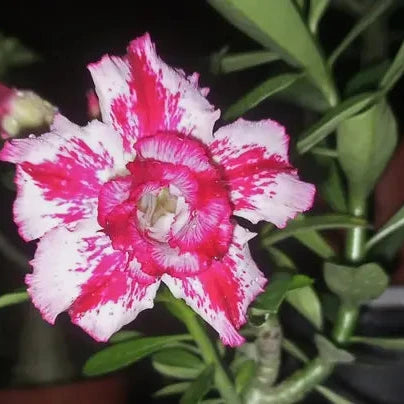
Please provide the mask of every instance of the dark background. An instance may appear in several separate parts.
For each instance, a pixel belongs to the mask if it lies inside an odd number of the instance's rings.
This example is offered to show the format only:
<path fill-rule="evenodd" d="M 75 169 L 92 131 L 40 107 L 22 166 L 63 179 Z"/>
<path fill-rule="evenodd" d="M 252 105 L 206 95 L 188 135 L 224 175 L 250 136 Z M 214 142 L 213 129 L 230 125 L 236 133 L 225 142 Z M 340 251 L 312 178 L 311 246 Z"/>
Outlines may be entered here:
<path fill-rule="evenodd" d="M 201 72 L 201 85 L 211 87 L 210 101 L 223 110 L 247 90 L 266 78 L 273 67 L 263 66 L 244 72 L 221 76 L 212 75 L 209 70 L 209 56 L 227 44 L 234 53 L 260 48 L 257 44 L 231 26 L 202 0 L 149 1 L 115 2 L 30 2 L 14 1 L 0 6 L 0 31 L 8 36 L 15 36 L 41 57 L 41 62 L 10 72 L 7 84 L 21 88 L 32 89 L 59 107 L 60 111 L 74 122 L 84 124 L 87 120 L 85 92 L 93 86 L 86 64 L 97 60 L 105 53 L 123 55 L 128 42 L 147 31 L 156 43 L 159 55 L 170 65 L 181 67 L 188 73 L 195 71 Z M 25 308 L 17 307 L 0 311 L 0 350 L 3 346 L 0 383 L 4 386 L 12 380 L 11 369 L 17 359 L 18 339 Z M 332 9 L 323 19 L 320 26 L 320 38 L 325 54 L 329 54 L 343 38 L 355 21 L 352 15 L 339 9 Z M 304 120 L 300 110 L 284 103 L 268 101 L 247 115 L 251 119 L 270 117 L 286 125 L 293 139 L 300 134 Z M 80 365 L 90 353 L 99 347 L 78 329 L 69 325 L 68 319 L 63 314 L 57 322 L 69 341 L 69 349 L 76 364 Z M 158 375 L 146 380 L 150 375 L 150 366 L 145 363 L 134 367 L 130 373 L 133 396 L 143 403 L 159 380 Z M 17 235 L 11 217 L 11 206 L 14 196 L 12 192 L 2 189 L 0 227 L 7 229 L 8 237 L 31 257 L 36 246 L 24 244 Z M 135 326 L 151 333 L 178 331 L 178 325 L 162 310 L 140 315 Z M 343 85 L 352 74 L 361 68 L 359 56 L 360 40 L 356 42 L 335 67 L 338 84 Z M 1 257 L 0 294 L 23 285 L 23 273 Z M 403 37 L 401 30 L 404 15 L 402 7 L 389 18 L 389 27 L 393 33 L 392 39 L 382 53 L 389 57 L 393 56 Z M 403 103 L 403 85 L 402 80 L 389 96 L 394 110 L 401 124 L 404 110 Z M 302 253 L 302 266 L 311 262 L 312 256 Z"/>

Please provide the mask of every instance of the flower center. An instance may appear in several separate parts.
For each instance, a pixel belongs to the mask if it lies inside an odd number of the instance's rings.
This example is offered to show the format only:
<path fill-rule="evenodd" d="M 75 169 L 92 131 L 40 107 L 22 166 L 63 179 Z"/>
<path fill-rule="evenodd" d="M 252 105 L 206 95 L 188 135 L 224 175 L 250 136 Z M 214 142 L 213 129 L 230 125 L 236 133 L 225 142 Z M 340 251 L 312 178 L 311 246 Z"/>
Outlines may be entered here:
<path fill-rule="evenodd" d="M 142 229 L 152 238 L 158 241 L 165 241 L 175 217 L 177 208 L 178 197 L 171 194 L 168 188 L 162 188 L 159 190 L 146 193 L 140 199 L 137 204 L 137 216 Z"/>

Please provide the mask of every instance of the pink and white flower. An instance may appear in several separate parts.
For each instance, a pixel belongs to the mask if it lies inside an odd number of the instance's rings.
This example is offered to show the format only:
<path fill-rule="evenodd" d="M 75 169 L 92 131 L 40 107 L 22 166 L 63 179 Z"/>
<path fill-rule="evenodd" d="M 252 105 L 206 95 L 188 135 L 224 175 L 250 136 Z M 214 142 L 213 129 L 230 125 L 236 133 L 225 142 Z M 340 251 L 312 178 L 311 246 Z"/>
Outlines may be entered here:
<path fill-rule="evenodd" d="M 263 289 L 266 280 L 252 259 L 247 241 L 256 235 L 239 226 L 231 217 L 235 214 L 256 223 L 264 219 L 281 227 L 298 213 L 311 208 L 315 191 L 312 185 L 299 181 L 296 170 L 288 162 L 288 138 L 283 127 L 273 121 L 248 122 L 241 119 L 213 133 L 213 125 L 220 115 L 206 99 L 208 89 L 198 87 L 198 74 L 186 76 L 183 71 L 170 68 L 157 55 L 148 34 L 130 43 L 127 54 L 124 58 L 105 56 L 98 62 L 89 66 L 99 99 L 103 122 L 93 121 L 83 128 L 75 125 L 60 115 L 56 117 L 50 132 L 37 138 L 19 139 L 8 142 L 0 153 L 0 159 L 17 164 L 16 182 L 19 189 L 13 212 L 21 235 L 26 241 L 41 238 L 32 263 L 33 273 L 25 277 L 32 300 L 47 321 L 53 323 L 59 313 L 68 310 L 72 320 L 96 339 L 104 341 L 144 310 L 151 307 L 159 285 L 163 281 L 177 298 L 181 298 L 218 331 L 224 343 L 234 346 L 242 343 L 243 339 L 237 331 L 246 320 L 246 308 Z"/>

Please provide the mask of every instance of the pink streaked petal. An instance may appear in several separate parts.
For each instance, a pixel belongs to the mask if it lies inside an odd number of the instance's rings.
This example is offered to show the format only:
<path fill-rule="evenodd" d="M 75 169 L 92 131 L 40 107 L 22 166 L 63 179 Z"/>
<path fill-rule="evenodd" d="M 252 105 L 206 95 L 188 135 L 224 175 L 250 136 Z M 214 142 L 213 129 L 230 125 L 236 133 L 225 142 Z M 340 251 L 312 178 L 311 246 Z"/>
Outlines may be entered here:
<path fill-rule="evenodd" d="M 41 312 L 44 319 L 53 324 L 58 314 L 68 309 L 82 293 L 82 287 L 95 274 L 108 274 L 117 269 L 124 269 L 128 264 L 128 254 L 113 250 L 109 238 L 102 231 L 95 219 L 88 219 L 79 222 L 74 230 L 69 230 L 64 227 L 58 227 L 48 232 L 41 238 L 34 258 L 31 262 L 33 273 L 26 276 L 26 282 L 29 287 L 28 291 L 35 305 Z"/>
<path fill-rule="evenodd" d="M 106 227 L 106 218 L 112 211 L 116 206 L 124 202 L 129 198 L 132 184 L 132 175 L 127 175 L 129 176 L 119 177 L 111 180 L 103 185 L 99 193 L 98 202 L 98 220 L 101 226 Z"/>
<path fill-rule="evenodd" d="M 255 223 L 261 220 L 269 221 L 279 227 L 284 227 L 289 219 L 293 218 L 299 213 L 307 210 L 312 206 L 316 188 L 311 184 L 300 181 L 297 175 L 297 171 L 289 164 L 288 155 L 288 148 L 289 138 L 282 126 L 271 120 L 256 122 L 251 122 L 240 119 L 233 124 L 220 128 L 215 134 L 215 140 L 211 143 L 210 148 L 214 160 L 221 165 L 223 176 L 229 187 L 235 215 L 239 215 Z"/>
<path fill-rule="evenodd" d="M 15 220 L 18 225 L 21 236 L 26 240 L 31 240 L 39 237 L 51 229 L 62 224 L 73 225 L 80 220 L 97 215 L 98 194 L 102 184 L 118 174 L 126 173 L 123 148 L 121 139 L 112 129 L 100 122 L 94 121 L 83 128 L 73 124 L 65 118 L 59 115 L 55 120 L 52 131 L 37 138 L 17 139 L 6 143 L 0 154 L 0 159 L 17 164 L 16 182 L 17 186 L 17 196 L 14 207 Z"/>
<path fill-rule="evenodd" d="M 269 179 L 259 179 L 252 183 L 250 188 L 246 187 L 246 192 L 232 191 L 231 195 L 236 207 L 234 214 L 245 218 L 249 220 L 253 223 L 263 220 L 270 222 L 280 228 L 285 227 L 288 220 L 296 217 L 298 213 L 309 210 L 313 205 L 315 194 L 315 186 L 299 180 L 298 176 L 292 173 L 280 173 Z"/>
<path fill-rule="evenodd" d="M 211 169 L 211 164 L 205 150 L 204 146 L 195 140 L 183 137 L 171 132 L 162 132 L 153 136 L 145 137 L 139 140 L 136 145 L 136 150 L 143 159 L 154 159 L 163 162 L 186 166 L 197 173 Z"/>
<path fill-rule="evenodd" d="M 154 300 L 160 281 L 145 274 L 141 271 L 139 264 L 134 258 L 130 264 L 127 271 L 117 270 L 107 276 L 101 275 L 100 277 L 94 276 L 82 287 L 83 294 L 75 301 L 69 311 L 73 323 L 74 323 L 82 328 L 97 341 L 107 341 L 109 337 L 125 325 L 134 320 L 140 312 L 146 309 L 152 308 L 154 304 Z"/>
<path fill-rule="evenodd" d="M 172 234 L 169 243 L 173 247 L 177 247 L 182 251 L 189 251 L 196 252 L 207 257 L 212 257 L 219 258 L 226 253 L 233 233 L 233 225 L 230 219 L 232 213 L 227 199 L 213 198 L 205 202 L 207 203 L 198 209 L 195 209 L 180 230 Z"/>
<path fill-rule="evenodd" d="M 248 150 L 260 148 L 262 153 L 251 153 L 243 159 L 248 159 L 248 163 L 256 162 L 262 159 L 267 159 L 276 156 L 278 160 L 288 164 L 289 162 L 288 158 L 289 136 L 285 133 L 285 128 L 276 122 L 269 119 L 255 122 L 245 120 L 241 118 L 231 124 L 222 127 L 217 130 L 214 135 L 214 139 L 209 147 L 215 160 L 227 167 L 229 164 L 233 169 L 244 162 L 238 159 Z"/>
<path fill-rule="evenodd" d="M 104 234 L 95 220 L 89 219 L 80 222 L 74 230 L 69 230 L 63 227 L 56 228 L 47 233 L 39 242 L 37 251 L 32 261 L 33 273 L 26 276 L 28 291 L 34 304 L 41 312 L 44 319 L 53 324 L 58 314 L 69 309 L 72 320 L 97 340 L 104 341 L 113 333 L 136 317 L 141 310 L 151 307 L 159 282 L 140 272 L 138 263 L 130 258 L 128 253 L 113 250 L 109 237 Z"/>
<path fill-rule="evenodd" d="M 186 303 L 218 332 L 224 344 L 235 346 L 241 345 L 245 340 L 237 331 L 246 321 L 246 312 L 248 306 L 258 294 L 262 292 L 267 281 L 252 259 L 249 250 L 247 242 L 254 235 L 237 225 L 234 232 L 234 239 L 226 256 L 221 261 L 215 261 L 209 269 L 197 275 L 182 278 L 163 275 L 162 280 L 169 288 L 175 297 L 184 299 Z"/>
<path fill-rule="evenodd" d="M 131 42 L 128 51 L 127 58 L 111 58 L 106 56 L 99 62 L 89 66 L 100 102 L 104 122 L 111 122 L 116 130 L 123 136 L 125 148 L 129 153 L 137 138 L 153 135 L 160 130 L 171 130 L 181 132 L 187 135 L 191 135 L 205 142 L 211 141 L 213 125 L 220 115 L 209 103 L 199 89 L 195 80 L 188 80 L 183 72 L 171 68 L 167 65 L 157 56 L 154 44 L 152 43 L 149 34 L 145 35 Z"/>

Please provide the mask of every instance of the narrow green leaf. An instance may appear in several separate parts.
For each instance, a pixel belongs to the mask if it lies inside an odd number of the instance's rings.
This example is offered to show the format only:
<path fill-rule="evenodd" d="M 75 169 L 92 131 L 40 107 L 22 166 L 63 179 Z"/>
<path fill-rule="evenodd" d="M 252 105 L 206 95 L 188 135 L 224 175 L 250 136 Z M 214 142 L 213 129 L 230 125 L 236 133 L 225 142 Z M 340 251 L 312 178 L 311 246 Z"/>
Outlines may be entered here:
<path fill-rule="evenodd" d="M 260 51 L 255 51 L 240 53 L 225 55 L 222 56 L 219 61 L 218 60 L 219 65 L 217 69 L 222 74 L 230 73 L 247 69 L 253 67 L 279 60 L 281 58 L 276 53 L 265 50 Z"/>
<path fill-rule="evenodd" d="M 328 262 L 324 266 L 324 279 L 329 289 L 338 296 L 344 303 L 357 305 L 375 298 L 379 296 L 386 288 L 388 284 L 388 278 L 383 269 L 377 264 L 373 263 L 369 263 L 356 267 L 343 266 Z"/>
<path fill-rule="evenodd" d="M 225 404 L 225 402 L 224 400 L 220 398 L 215 398 L 217 399 L 209 399 L 200 401 L 201 404 Z"/>
<path fill-rule="evenodd" d="M 28 293 L 24 291 L 19 291 L 21 292 L 16 292 L 4 294 L 5 295 L 0 296 L 0 308 L 6 307 L 12 305 L 20 303 L 27 301 L 29 297 Z"/>
<path fill-rule="evenodd" d="M 274 98 L 301 107 L 305 109 L 310 109 L 316 112 L 322 113 L 329 109 L 329 105 L 323 94 L 310 82 L 305 75 L 297 80 L 290 86 L 282 91 L 273 95 Z"/>
<path fill-rule="evenodd" d="M 366 227 L 367 225 L 366 221 L 362 219 L 347 215 L 339 214 L 327 214 L 329 215 L 309 216 L 305 216 L 304 219 L 294 220 L 290 221 L 287 227 L 283 229 L 276 229 L 264 234 L 262 237 L 262 245 L 266 247 L 292 236 L 310 230 L 322 230 L 340 228 L 350 228 L 360 226 Z"/>
<path fill-rule="evenodd" d="M 391 234 L 400 229 L 404 226 L 404 205 L 391 217 L 385 225 L 381 227 L 375 235 L 371 238 L 369 240 L 366 245 L 366 250 L 370 250 L 373 246 Z"/>
<path fill-rule="evenodd" d="M 304 133 L 297 142 L 297 149 L 300 154 L 306 153 L 308 151 L 332 133 L 343 121 L 359 112 L 372 104 L 376 99 L 376 93 L 362 93 L 364 94 L 357 95 L 347 99 L 334 108 L 330 110 L 315 124 Z"/>
<path fill-rule="evenodd" d="M 389 350 L 395 350 L 404 351 L 404 338 L 380 338 L 374 337 L 356 336 L 352 336 L 349 341 L 351 343 L 360 343 L 380 347 Z"/>
<path fill-rule="evenodd" d="M 271 258 L 271 260 L 275 265 L 278 270 L 285 270 L 288 272 L 292 272 L 292 273 L 297 271 L 296 265 L 294 263 L 283 251 L 275 247 L 271 246 L 266 248 L 269 253 Z"/>
<path fill-rule="evenodd" d="M 310 30 L 313 34 L 316 34 L 317 32 L 318 25 L 330 2 L 330 0 L 310 0 L 310 3 L 308 19 L 308 23 Z"/>
<path fill-rule="evenodd" d="M 295 237 L 301 243 L 311 250 L 319 256 L 325 259 L 328 259 L 336 255 L 334 250 L 321 234 L 314 230 L 308 230 L 296 234 Z"/>
<path fill-rule="evenodd" d="M 316 386 L 316 390 L 331 402 L 331 403 L 336 404 L 354 404 L 350 401 L 346 399 L 340 395 L 334 392 L 330 389 L 324 386 Z"/>
<path fill-rule="evenodd" d="M 304 353 L 304 351 L 299 348 L 295 343 L 288 339 L 284 338 L 283 337 L 282 344 L 282 348 L 291 355 L 304 363 L 308 362 L 309 360 L 308 356 Z"/>
<path fill-rule="evenodd" d="M 241 98 L 228 108 L 223 117 L 226 120 L 231 120 L 238 117 L 259 104 L 267 98 L 274 94 L 283 90 L 293 84 L 301 75 L 301 73 L 287 73 L 272 77 L 256 87 Z"/>
<path fill-rule="evenodd" d="M 141 332 L 133 330 L 122 330 L 112 335 L 110 339 L 109 338 L 109 342 L 114 344 L 129 340 L 135 338 L 141 337 L 143 335 Z"/>
<path fill-rule="evenodd" d="M 382 1 L 375 1 L 369 9 L 355 25 L 343 40 L 340 44 L 334 51 L 329 58 L 328 62 L 331 67 L 338 58 L 349 46 L 361 33 L 365 30 L 382 14 L 390 7 L 394 0 L 384 0 Z"/>
<path fill-rule="evenodd" d="M 235 377 L 235 384 L 236 391 L 239 395 L 244 391 L 255 376 L 256 368 L 256 362 L 253 360 L 245 360 L 238 368 Z"/>
<path fill-rule="evenodd" d="M 334 159 L 325 156 L 315 155 L 314 157 L 316 162 L 319 166 L 319 170 L 324 174 L 324 178 L 319 182 L 318 187 L 320 193 L 323 198 L 328 204 L 332 210 L 341 213 L 346 213 L 347 211 L 346 195 L 341 172 L 337 163 Z"/>
<path fill-rule="evenodd" d="M 204 370 L 200 374 L 191 384 L 182 397 L 181 396 L 180 404 L 194 404 L 199 403 L 202 399 L 209 391 L 212 386 L 213 382 L 214 370 L 214 366 L 210 365 Z"/>
<path fill-rule="evenodd" d="M 386 93 L 392 89 L 395 84 L 399 79 L 404 72 L 404 41 L 403 41 L 390 67 L 385 74 L 381 81 L 380 86 L 383 92 Z"/>
<path fill-rule="evenodd" d="M 166 349 L 163 349 L 152 356 L 152 365 L 157 371 L 166 376 L 176 378 L 193 379 L 200 373 L 204 366 L 202 360 L 198 357 L 185 350 L 177 348 L 170 348 Z"/>
<path fill-rule="evenodd" d="M 318 48 L 299 10 L 292 0 L 268 0 L 264 1 L 258 0 L 207 0 L 212 6 L 235 26 L 265 47 L 274 51 L 290 64 L 304 68 L 311 80 L 323 93 L 328 101 L 329 105 L 337 105 L 337 96 L 326 65 Z"/>
<path fill-rule="evenodd" d="M 379 83 L 386 72 L 391 62 L 385 60 L 381 62 L 371 66 L 367 68 L 362 69 L 355 74 L 346 84 L 344 94 L 348 97 L 360 92 L 368 91 L 372 91 L 378 88 Z"/>
<path fill-rule="evenodd" d="M 173 395 L 180 394 L 184 393 L 189 387 L 191 383 L 189 382 L 179 382 L 181 383 L 177 383 L 168 385 L 157 391 L 153 394 L 153 397 L 157 398 L 161 397 L 165 397 Z"/>
<path fill-rule="evenodd" d="M 110 346 L 98 352 L 89 358 L 85 364 L 83 370 L 84 375 L 89 376 L 95 376 L 104 374 L 126 367 L 147 356 L 157 351 L 170 344 L 174 344 L 179 341 L 186 341 L 192 339 L 188 334 L 182 335 L 174 335 L 154 337 L 145 337 L 127 341 Z"/>
<path fill-rule="evenodd" d="M 314 289 L 310 286 L 306 286 L 300 288 L 288 291 L 286 295 L 286 301 L 290 304 L 301 314 L 315 326 L 318 330 L 322 330 L 323 320 L 322 315 L 321 304 L 319 299 Z"/>
<path fill-rule="evenodd" d="M 311 151 L 312 154 L 329 157 L 333 158 L 337 158 L 338 157 L 338 153 L 336 150 L 327 148 L 325 147 L 314 147 Z"/>
<path fill-rule="evenodd" d="M 373 189 L 375 184 L 382 173 L 392 154 L 396 146 L 398 137 L 396 121 L 389 105 L 383 100 L 365 111 L 357 115 L 351 117 L 340 124 L 337 131 L 337 147 L 341 166 L 347 177 L 348 185 L 352 200 L 364 200 Z"/>

